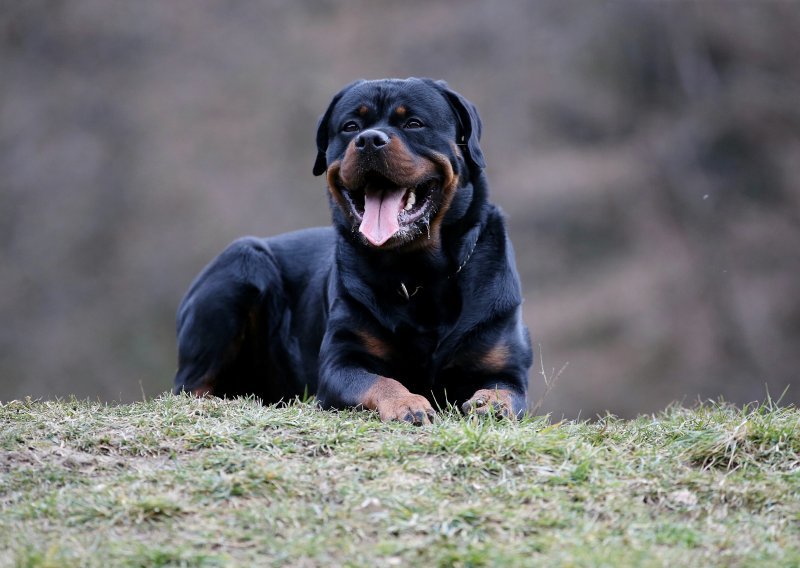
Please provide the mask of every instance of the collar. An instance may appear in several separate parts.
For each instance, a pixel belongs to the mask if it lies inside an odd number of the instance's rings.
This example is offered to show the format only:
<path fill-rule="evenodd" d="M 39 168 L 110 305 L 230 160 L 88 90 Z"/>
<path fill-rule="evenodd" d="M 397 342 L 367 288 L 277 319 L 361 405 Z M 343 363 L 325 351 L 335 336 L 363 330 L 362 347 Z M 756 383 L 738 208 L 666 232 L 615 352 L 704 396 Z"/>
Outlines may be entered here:
<path fill-rule="evenodd" d="M 460 261 L 456 270 L 448 275 L 447 278 L 449 280 L 457 276 L 467 264 L 477 246 L 481 232 L 481 224 L 476 224 L 465 234 L 458 252 L 457 260 Z M 424 288 L 420 286 L 414 287 L 413 292 L 402 280 L 397 291 L 401 297 L 408 301 Z"/>
<path fill-rule="evenodd" d="M 456 270 L 448 276 L 448 280 L 454 277 L 463 269 L 470 259 L 477 245 L 481 232 L 481 225 L 476 223 L 466 234 L 464 238 L 457 257 L 460 261 Z"/>

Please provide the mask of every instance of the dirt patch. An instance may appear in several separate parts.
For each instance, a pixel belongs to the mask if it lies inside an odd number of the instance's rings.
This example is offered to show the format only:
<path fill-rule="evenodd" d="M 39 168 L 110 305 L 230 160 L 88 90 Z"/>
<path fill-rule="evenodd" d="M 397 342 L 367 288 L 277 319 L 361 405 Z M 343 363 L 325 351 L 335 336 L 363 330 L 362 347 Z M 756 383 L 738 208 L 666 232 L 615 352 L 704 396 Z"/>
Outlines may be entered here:
<path fill-rule="evenodd" d="M 66 447 L 54 447 L 50 448 L 30 448 L 25 451 L 13 451 L 0 454 L 0 472 L 6 473 L 16 470 L 28 468 L 37 469 L 47 466 L 57 466 L 72 471 L 90 475 L 99 471 L 106 471 L 128 467 L 129 464 L 115 456 L 107 456 L 92 454 Z"/>

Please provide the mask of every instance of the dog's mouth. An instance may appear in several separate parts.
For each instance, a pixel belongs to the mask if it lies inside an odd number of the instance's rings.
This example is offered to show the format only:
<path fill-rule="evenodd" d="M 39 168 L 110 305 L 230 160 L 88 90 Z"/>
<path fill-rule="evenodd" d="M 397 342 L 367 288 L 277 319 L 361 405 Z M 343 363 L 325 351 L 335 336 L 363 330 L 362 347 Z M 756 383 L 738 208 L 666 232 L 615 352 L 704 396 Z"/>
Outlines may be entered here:
<path fill-rule="evenodd" d="M 430 228 L 430 221 L 442 196 L 442 185 L 439 177 L 427 177 L 412 184 L 398 184 L 380 173 L 372 171 L 365 174 L 358 187 L 348 187 L 339 179 L 336 185 L 348 207 L 355 227 L 370 244 L 380 248 L 390 241 L 396 245 L 409 242 Z"/>

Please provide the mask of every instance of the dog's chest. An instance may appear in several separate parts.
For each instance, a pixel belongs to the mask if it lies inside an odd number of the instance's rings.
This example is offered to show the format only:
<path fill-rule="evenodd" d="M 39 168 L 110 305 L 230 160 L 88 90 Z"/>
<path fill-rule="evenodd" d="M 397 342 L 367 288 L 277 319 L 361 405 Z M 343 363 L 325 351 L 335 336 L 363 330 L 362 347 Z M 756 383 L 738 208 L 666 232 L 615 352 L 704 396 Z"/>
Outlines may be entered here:
<path fill-rule="evenodd" d="M 445 324 L 428 327 L 417 325 L 399 324 L 391 335 L 392 355 L 388 363 L 390 376 L 404 379 L 404 383 L 411 383 L 424 387 L 429 387 L 433 385 L 442 368 L 447 364 L 448 356 L 446 345 L 450 343 L 449 339 L 454 331 L 454 326 Z"/>

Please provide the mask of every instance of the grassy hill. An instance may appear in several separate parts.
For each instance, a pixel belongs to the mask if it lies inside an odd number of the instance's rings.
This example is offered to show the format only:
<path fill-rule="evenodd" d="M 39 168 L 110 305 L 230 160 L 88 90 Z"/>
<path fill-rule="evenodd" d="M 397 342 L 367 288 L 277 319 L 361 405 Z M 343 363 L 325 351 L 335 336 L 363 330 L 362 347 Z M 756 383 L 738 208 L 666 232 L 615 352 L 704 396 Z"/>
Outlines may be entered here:
<path fill-rule="evenodd" d="M 723 404 L 671 408 L 659 415 L 624 421 L 609 416 L 593 422 L 558 422 L 539 417 L 516 423 L 467 420 L 452 412 L 427 429 L 380 422 L 368 412 L 325 412 L 303 402 L 284 407 L 264 407 L 250 400 L 201 400 L 167 395 L 147 402 L 115 406 L 82 401 L 13 401 L 0 406 L 0 564 L 21 566 L 316 565 L 444 566 L 521 565 L 657 566 L 664 565 L 800 565 L 800 411 L 769 404 L 740 410 Z"/>

